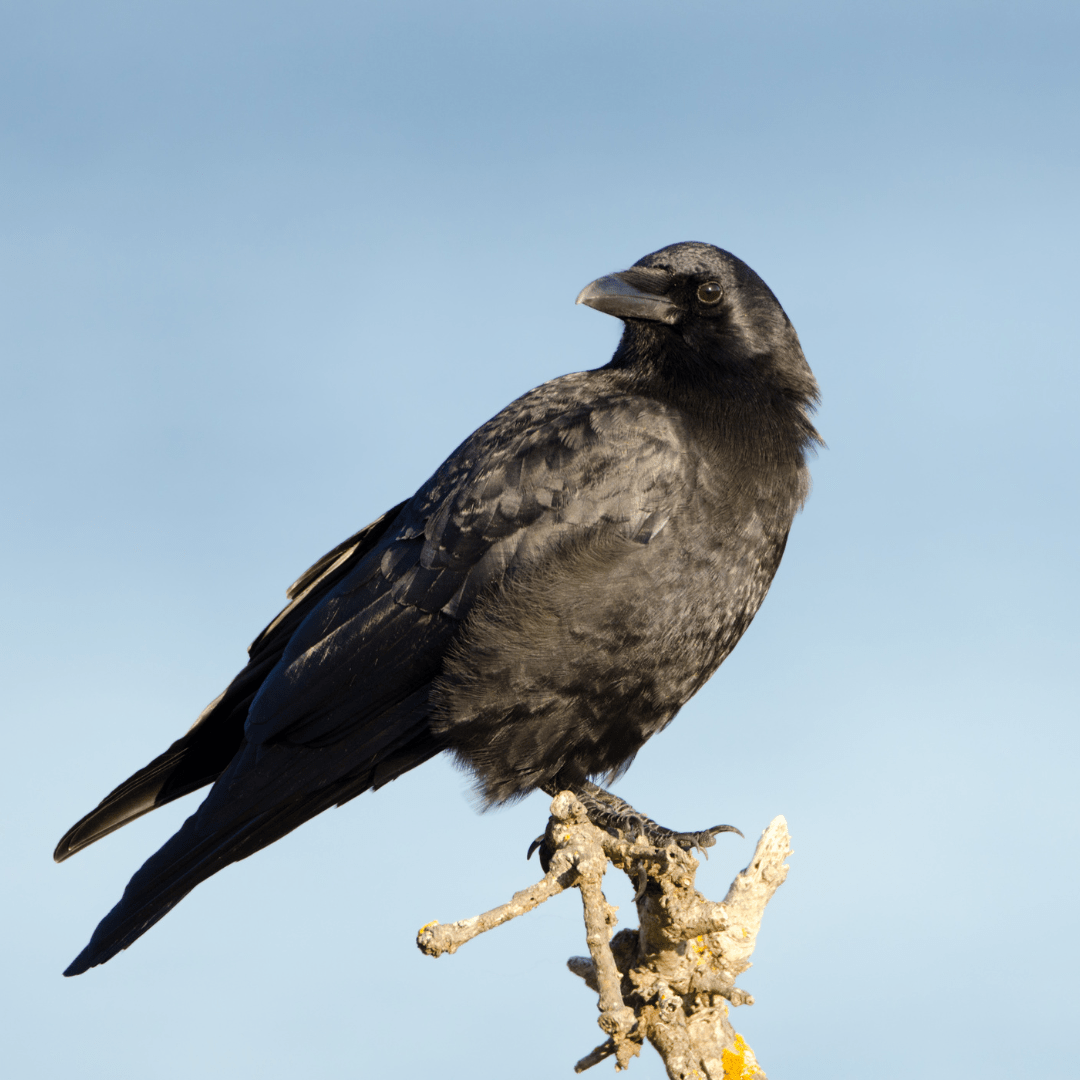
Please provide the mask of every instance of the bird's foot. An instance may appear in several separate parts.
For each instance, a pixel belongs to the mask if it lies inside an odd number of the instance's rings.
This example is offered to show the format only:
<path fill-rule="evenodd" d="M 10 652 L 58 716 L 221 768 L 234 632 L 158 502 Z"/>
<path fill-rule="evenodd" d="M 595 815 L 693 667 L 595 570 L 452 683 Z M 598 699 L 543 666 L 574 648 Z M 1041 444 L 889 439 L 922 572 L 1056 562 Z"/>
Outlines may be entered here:
<path fill-rule="evenodd" d="M 582 803 L 592 823 L 614 836 L 635 839 L 641 835 L 654 847 L 664 847 L 673 843 L 685 850 L 699 849 L 705 855 L 706 849 L 714 845 L 716 835 L 723 832 L 734 832 L 742 835 L 740 830 L 730 825 L 718 825 L 702 831 L 680 832 L 664 827 L 636 810 L 624 800 L 592 783 L 588 782 L 572 790 Z"/>
<path fill-rule="evenodd" d="M 636 810 L 628 803 L 597 785 L 587 781 L 568 787 L 582 804 L 591 822 L 597 827 L 618 838 L 626 837 L 632 840 L 642 837 L 652 846 L 662 848 L 674 843 L 686 851 L 697 849 L 707 858 L 707 849 L 715 844 L 715 838 L 719 833 L 732 832 L 743 835 L 739 829 L 730 825 L 719 825 L 701 831 L 679 832 L 666 828 Z M 544 836 L 539 836 L 529 847 L 527 859 L 539 848 L 541 865 L 546 870 L 553 852 L 547 850 Z"/>

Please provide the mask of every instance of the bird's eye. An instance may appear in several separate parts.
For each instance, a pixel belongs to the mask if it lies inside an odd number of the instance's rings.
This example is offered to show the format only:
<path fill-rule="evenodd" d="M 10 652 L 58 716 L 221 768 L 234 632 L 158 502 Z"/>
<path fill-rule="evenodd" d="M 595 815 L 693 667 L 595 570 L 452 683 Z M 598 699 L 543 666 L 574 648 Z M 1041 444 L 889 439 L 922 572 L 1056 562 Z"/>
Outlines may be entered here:
<path fill-rule="evenodd" d="M 699 286 L 697 290 L 697 298 L 702 304 L 709 305 L 713 305 L 720 301 L 723 294 L 723 289 L 720 283 L 715 281 L 709 281 Z"/>

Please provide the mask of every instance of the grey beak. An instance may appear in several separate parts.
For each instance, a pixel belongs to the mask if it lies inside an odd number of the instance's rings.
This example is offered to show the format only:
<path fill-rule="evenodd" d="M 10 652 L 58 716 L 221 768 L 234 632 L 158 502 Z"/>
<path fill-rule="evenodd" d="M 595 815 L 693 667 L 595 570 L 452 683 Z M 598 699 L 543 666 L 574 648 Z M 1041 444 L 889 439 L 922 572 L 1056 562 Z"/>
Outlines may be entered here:
<path fill-rule="evenodd" d="M 671 275 L 663 270 L 641 268 L 604 276 L 593 281 L 579 293 L 576 302 L 622 319 L 642 319 L 673 323 L 679 320 L 682 309 L 663 294 L 671 283 Z"/>

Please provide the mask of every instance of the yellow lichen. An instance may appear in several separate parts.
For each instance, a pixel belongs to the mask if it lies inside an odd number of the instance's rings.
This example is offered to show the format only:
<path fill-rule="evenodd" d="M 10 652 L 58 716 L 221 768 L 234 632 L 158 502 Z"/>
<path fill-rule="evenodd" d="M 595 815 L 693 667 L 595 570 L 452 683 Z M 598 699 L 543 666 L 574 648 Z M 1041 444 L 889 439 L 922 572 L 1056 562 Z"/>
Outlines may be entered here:
<path fill-rule="evenodd" d="M 746 1060 L 746 1055 L 749 1049 L 742 1036 L 736 1033 L 734 1049 L 722 1049 L 723 1080 L 753 1080 L 758 1074 L 758 1070 Z"/>
<path fill-rule="evenodd" d="M 699 966 L 704 964 L 710 952 L 708 948 L 704 943 L 704 939 L 703 935 L 698 935 L 693 941 L 693 951 L 698 955 L 697 963 Z"/>

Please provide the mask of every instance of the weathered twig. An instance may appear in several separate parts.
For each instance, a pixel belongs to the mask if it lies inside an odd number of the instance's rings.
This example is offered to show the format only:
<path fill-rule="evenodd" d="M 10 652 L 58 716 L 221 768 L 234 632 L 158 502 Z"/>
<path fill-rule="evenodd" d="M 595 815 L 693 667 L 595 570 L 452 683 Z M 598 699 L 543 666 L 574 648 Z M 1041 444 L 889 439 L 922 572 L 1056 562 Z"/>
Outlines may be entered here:
<path fill-rule="evenodd" d="M 657 849 L 644 840 L 612 836 L 592 825 L 574 794 L 562 791 L 552 803 L 546 846 L 554 852 L 545 879 L 513 896 L 511 901 L 482 915 L 449 924 L 428 923 L 418 934 L 418 946 L 432 957 L 453 952 L 471 938 L 528 911 L 567 888 L 577 887 L 582 895 L 589 957 L 573 957 L 567 965 L 599 995 L 599 1024 L 610 1038 L 577 1063 L 578 1073 L 613 1055 L 622 1070 L 647 1038 L 660 1053 L 672 1080 L 766 1080 L 751 1050 L 729 1023 L 729 1005 L 753 1004 L 753 997 L 735 985 L 735 978 L 748 968 L 766 904 L 786 877 L 789 842 L 785 819 L 777 817 L 763 833 L 749 866 L 735 878 L 723 903 L 710 902 L 693 888 L 698 861 L 676 845 Z M 628 875 L 635 886 L 640 928 L 610 935 L 616 923 L 614 910 L 606 901 L 600 886 L 609 861 Z"/>

